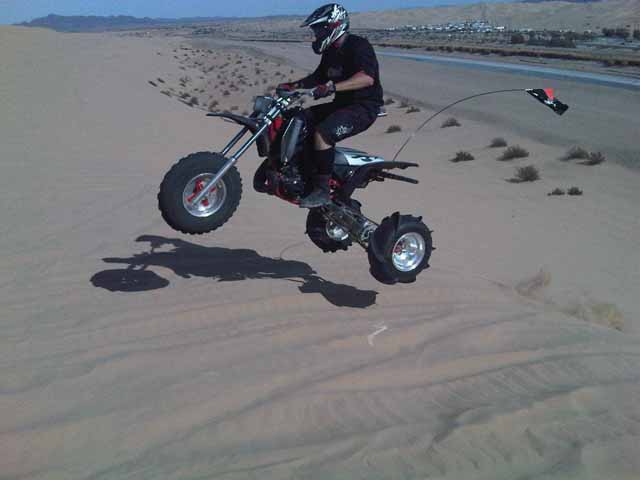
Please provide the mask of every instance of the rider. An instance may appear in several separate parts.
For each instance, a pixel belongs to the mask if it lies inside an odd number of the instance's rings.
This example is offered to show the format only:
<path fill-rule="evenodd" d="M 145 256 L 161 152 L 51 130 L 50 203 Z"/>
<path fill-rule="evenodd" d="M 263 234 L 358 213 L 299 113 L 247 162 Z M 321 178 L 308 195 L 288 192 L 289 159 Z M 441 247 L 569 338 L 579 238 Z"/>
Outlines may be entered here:
<path fill-rule="evenodd" d="M 304 208 L 316 208 L 330 203 L 329 182 L 333 168 L 336 143 L 365 131 L 373 124 L 383 103 L 383 91 L 380 83 L 378 62 L 372 46 L 365 38 L 348 33 L 349 27 L 349 19 L 347 10 L 340 5 L 334 3 L 317 8 L 300 27 L 310 27 L 316 37 L 312 45 L 314 52 L 323 55 L 320 64 L 312 74 L 298 81 L 279 85 L 282 90 L 294 90 L 299 88 L 312 89 L 315 100 L 336 94 L 333 102 L 311 107 L 307 112 L 314 127 L 314 148 L 316 171 L 312 178 L 314 190 L 301 200 L 300 206 Z"/>

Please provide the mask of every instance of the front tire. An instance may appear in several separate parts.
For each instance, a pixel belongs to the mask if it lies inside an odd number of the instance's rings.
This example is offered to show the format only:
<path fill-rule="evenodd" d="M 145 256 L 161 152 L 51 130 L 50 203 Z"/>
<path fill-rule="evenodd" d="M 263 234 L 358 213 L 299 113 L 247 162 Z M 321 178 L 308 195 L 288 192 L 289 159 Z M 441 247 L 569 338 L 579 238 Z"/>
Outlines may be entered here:
<path fill-rule="evenodd" d="M 431 233 L 420 217 L 415 217 L 408 215 L 401 215 L 397 212 L 383 220 L 370 239 L 368 253 L 371 274 L 379 281 L 386 284 L 405 283 L 411 283 L 415 281 L 419 273 L 429 267 L 428 263 L 433 249 Z"/>
<path fill-rule="evenodd" d="M 165 176 L 160 186 L 158 197 L 159 209 L 166 223 L 174 229 L 186 234 L 204 234 L 219 228 L 232 217 L 239 204 L 242 193 L 242 183 L 240 175 L 235 166 L 228 170 L 219 182 L 203 199 L 198 205 L 194 204 L 193 199 L 227 162 L 227 158 L 220 154 L 208 152 L 199 152 L 187 156 L 174 165 Z"/>

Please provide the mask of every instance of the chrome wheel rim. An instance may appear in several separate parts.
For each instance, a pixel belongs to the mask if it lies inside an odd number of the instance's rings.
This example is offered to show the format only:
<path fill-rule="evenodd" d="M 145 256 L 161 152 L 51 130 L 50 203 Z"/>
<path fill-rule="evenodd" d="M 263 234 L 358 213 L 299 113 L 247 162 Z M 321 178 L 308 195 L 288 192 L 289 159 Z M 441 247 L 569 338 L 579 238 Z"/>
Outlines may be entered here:
<path fill-rule="evenodd" d="M 220 180 L 197 205 L 193 202 L 195 198 L 214 177 L 213 173 L 204 173 L 195 177 L 188 182 L 183 192 L 183 206 L 192 216 L 203 218 L 208 217 L 218 212 L 224 203 L 227 195 L 226 187 L 224 181 Z"/>
<path fill-rule="evenodd" d="M 394 246 L 392 253 L 392 261 L 395 268 L 402 272 L 410 272 L 419 266 L 425 258 L 426 245 L 423 236 L 417 233 L 412 232 L 403 235 L 398 239 Z"/>
<path fill-rule="evenodd" d="M 338 241 L 344 241 L 348 239 L 349 235 L 347 231 L 340 226 L 332 222 L 327 222 L 326 227 L 326 232 L 329 237 L 333 240 Z"/>

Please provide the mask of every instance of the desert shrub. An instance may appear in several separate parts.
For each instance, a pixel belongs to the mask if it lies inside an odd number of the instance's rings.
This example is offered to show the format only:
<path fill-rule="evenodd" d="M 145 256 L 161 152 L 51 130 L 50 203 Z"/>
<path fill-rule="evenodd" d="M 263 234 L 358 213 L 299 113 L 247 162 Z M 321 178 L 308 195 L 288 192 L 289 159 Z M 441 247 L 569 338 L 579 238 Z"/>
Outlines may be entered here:
<path fill-rule="evenodd" d="M 233 111 L 231 112 L 239 110 L 239 107 L 234 105 L 235 106 L 230 107 L 230 111 Z"/>
<path fill-rule="evenodd" d="M 407 114 L 419 112 L 422 110 L 418 107 L 412 106 L 406 111 Z"/>
<path fill-rule="evenodd" d="M 231 93 L 227 90 L 224 90 L 222 94 L 224 95 L 222 96 L 229 96 L 230 94 Z"/>
<path fill-rule="evenodd" d="M 386 100 L 385 98 L 384 105 L 391 105 L 395 103 L 395 100 L 391 98 L 387 98 Z"/>
<path fill-rule="evenodd" d="M 157 84 L 155 82 L 151 81 L 147 82 L 151 85 L 155 87 L 157 87 Z"/>
<path fill-rule="evenodd" d="M 161 93 L 169 97 L 173 96 L 172 95 L 170 91 L 166 90 L 162 90 Z"/>
<path fill-rule="evenodd" d="M 403 100 L 400 104 L 400 108 L 405 108 L 409 107 L 409 103 L 408 102 Z"/>
<path fill-rule="evenodd" d="M 585 159 L 589 157 L 589 153 L 584 149 L 580 147 L 575 146 L 570 148 L 566 153 L 561 159 L 565 161 L 576 159 Z"/>
<path fill-rule="evenodd" d="M 445 120 L 441 126 L 441 128 L 456 127 L 457 127 L 461 126 L 457 119 L 451 117 L 446 120 Z"/>
<path fill-rule="evenodd" d="M 186 92 L 185 92 L 180 95 L 181 100 L 182 99 L 186 99 L 185 100 L 190 97 L 190 94 Z"/>
<path fill-rule="evenodd" d="M 510 180 L 514 183 L 531 182 L 538 180 L 540 178 L 538 169 L 532 165 L 527 166 L 518 168 L 516 174 L 514 178 Z"/>
<path fill-rule="evenodd" d="M 398 125 L 393 125 L 389 126 L 386 132 L 387 133 L 394 133 L 402 131 L 402 127 Z"/>
<path fill-rule="evenodd" d="M 165 84 L 164 83 L 166 82 L 161 78 L 157 78 L 157 82 Z"/>
<path fill-rule="evenodd" d="M 579 196 L 583 194 L 583 191 L 579 188 L 574 186 L 574 187 L 569 188 L 567 192 L 568 195 L 577 196 Z"/>
<path fill-rule="evenodd" d="M 199 101 L 197 97 L 194 96 L 193 98 L 192 96 L 188 103 L 191 106 L 195 106 L 199 105 Z"/>
<path fill-rule="evenodd" d="M 501 161 L 506 161 L 519 158 L 524 158 L 529 156 L 529 152 L 523 148 L 518 145 L 514 145 L 506 149 L 502 155 L 497 159 Z"/>
<path fill-rule="evenodd" d="M 505 139 L 500 137 L 495 137 L 497 138 L 492 139 L 490 144 L 489 147 L 492 148 L 506 147 L 507 143 Z"/>
<path fill-rule="evenodd" d="M 565 195 L 565 191 L 559 188 L 555 188 L 555 189 L 546 195 L 551 196 L 560 196 Z"/>
<path fill-rule="evenodd" d="M 520 33 L 516 33 L 512 35 L 510 41 L 511 44 L 521 44 L 525 43 L 525 39 L 523 35 Z"/>
<path fill-rule="evenodd" d="M 605 157 L 603 153 L 601 152 L 592 152 L 588 155 L 588 159 L 582 162 L 579 162 L 583 165 L 587 165 L 590 166 L 597 165 L 604 162 L 605 161 Z"/>
<path fill-rule="evenodd" d="M 459 162 L 470 161 L 474 160 L 475 158 L 471 153 L 464 151 L 459 151 L 453 159 L 451 159 L 451 162 L 455 163 Z"/>
<path fill-rule="evenodd" d="M 213 100 L 209 105 L 209 110 L 211 111 L 215 111 L 216 107 L 220 104 L 219 103 L 217 100 Z"/>

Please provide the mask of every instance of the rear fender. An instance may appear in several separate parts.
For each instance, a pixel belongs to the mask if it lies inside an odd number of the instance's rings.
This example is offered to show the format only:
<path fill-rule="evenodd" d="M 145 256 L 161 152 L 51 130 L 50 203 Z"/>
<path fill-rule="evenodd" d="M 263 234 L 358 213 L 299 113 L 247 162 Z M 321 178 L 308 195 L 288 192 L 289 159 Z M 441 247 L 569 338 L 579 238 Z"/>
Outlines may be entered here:
<path fill-rule="evenodd" d="M 388 170 L 399 169 L 403 170 L 410 167 L 418 167 L 418 164 L 406 162 L 383 161 L 367 164 L 357 168 L 347 179 L 344 184 L 343 193 L 346 197 L 350 197 L 356 188 L 365 188 L 372 178 L 376 177 L 378 173 L 384 170 Z"/>

